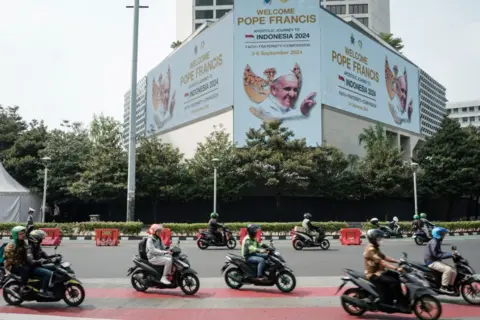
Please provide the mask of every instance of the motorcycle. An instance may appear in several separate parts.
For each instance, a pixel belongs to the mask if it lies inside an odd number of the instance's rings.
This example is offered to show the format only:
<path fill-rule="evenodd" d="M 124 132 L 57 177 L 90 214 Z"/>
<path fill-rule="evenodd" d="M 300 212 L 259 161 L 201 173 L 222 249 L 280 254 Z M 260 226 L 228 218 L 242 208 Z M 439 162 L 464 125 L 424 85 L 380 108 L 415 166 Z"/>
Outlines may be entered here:
<path fill-rule="evenodd" d="M 286 293 L 293 291 L 296 285 L 296 279 L 291 269 L 287 266 L 284 258 L 276 249 L 273 245 L 273 241 L 271 239 L 269 247 L 265 248 L 268 254 L 268 258 L 266 260 L 264 275 L 266 276 L 266 280 L 257 280 L 257 267 L 248 263 L 242 256 L 230 253 L 226 256 L 226 261 L 221 270 L 221 274 L 225 273 L 224 278 L 227 285 L 233 289 L 240 289 L 243 285 L 266 286 L 271 286 L 276 285 L 281 292 Z"/>
<path fill-rule="evenodd" d="M 223 227 L 223 237 L 221 242 L 219 242 L 215 235 L 207 231 L 201 231 L 198 239 L 197 240 L 197 246 L 202 250 L 206 250 L 209 246 L 222 247 L 226 246 L 228 249 L 232 250 L 236 248 L 236 241 L 232 234 L 231 230 L 224 226 Z"/>
<path fill-rule="evenodd" d="M 297 231 L 293 230 L 292 242 L 293 248 L 296 250 L 301 250 L 306 247 L 319 247 L 324 250 L 328 250 L 330 246 L 330 243 L 328 239 L 326 239 L 324 235 L 322 236 L 320 235 L 318 240 L 314 241 L 313 237 L 307 233 L 301 231 Z"/>
<path fill-rule="evenodd" d="M 442 313 L 442 308 L 439 300 L 435 297 L 436 293 L 428 287 L 428 281 L 423 277 L 421 273 L 407 267 L 405 267 L 405 272 L 399 274 L 400 281 L 404 284 L 407 290 L 406 295 L 409 300 L 408 306 L 390 305 L 382 303 L 374 285 L 365 278 L 364 274 L 350 269 L 345 269 L 345 276 L 341 278 L 343 282 L 338 289 L 336 295 L 348 282 L 352 282 L 356 287 L 347 289 L 341 296 L 341 304 L 344 310 L 350 315 L 360 317 L 367 311 L 372 312 L 395 313 L 412 314 L 412 312 L 420 319 L 436 320 L 440 318 Z M 432 318 L 432 310 L 427 306 L 431 303 L 434 304 L 437 312 Z M 429 317 L 427 318 L 422 315 L 421 311 L 428 311 Z"/>
<path fill-rule="evenodd" d="M 430 241 L 431 239 L 431 238 L 427 236 L 423 230 L 417 230 L 413 236 L 412 237 L 417 245 L 422 245 L 425 243 Z"/>
<path fill-rule="evenodd" d="M 461 295 L 466 302 L 473 305 L 480 305 L 480 299 L 477 301 L 474 300 L 475 295 L 478 295 L 478 288 L 476 291 L 473 285 L 476 284 L 480 289 L 480 275 L 475 274 L 474 269 L 470 266 L 468 261 L 458 252 L 456 246 L 452 246 L 452 251 L 454 251 L 453 261 L 455 265 L 455 269 L 457 273 L 454 286 L 454 294 L 448 294 L 440 290 L 441 285 L 442 273 L 431 269 L 421 263 L 412 262 L 407 260 L 408 256 L 404 251 L 403 255 L 403 259 L 400 260 L 400 266 L 406 265 L 416 269 L 424 273 L 425 278 L 429 283 L 432 289 L 441 295 L 446 295 L 458 297 Z M 469 298 L 471 294 L 472 298 Z"/>
<path fill-rule="evenodd" d="M 164 266 L 156 266 L 149 263 L 147 257 L 140 254 L 133 257 L 134 266 L 128 269 L 127 276 L 131 276 L 131 282 L 132 286 L 136 291 L 145 292 L 148 288 L 167 289 L 174 289 L 179 287 L 187 295 L 194 295 L 200 289 L 200 281 L 197 275 L 197 272 L 190 267 L 190 263 L 186 254 L 182 254 L 180 247 L 179 248 L 180 242 L 179 240 L 176 247 L 168 248 L 172 253 L 172 261 L 173 263 L 171 275 L 168 276 L 168 280 L 172 282 L 169 286 L 160 282 L 162 275 Z"/>
<path fill-rule="evenodd" d="M 27 284 L 23 284 L 21 277 L 7 272 L 3 281 L 3 297 L 7 304 L 17 306 L 26 301 L 49 302 L 56 302 L 63 300 L 68 306 L 76 307 L 82 304 L 85 298 L 85 291 L 81 283 L 77 278 L 69 262 L 63 261 L 62 255 L 56 253 L 57 245 L 54 249 L 55 253 L 52 258 L 46 260 L 48 263 L 42 265 L 42 267 L 53 271 L 51 286 L 49 290 L 52 294 L 51 298 L 40 297 L 38 293 L 41 286 L 41 279 L 37 277 L 33 277 L 29 278 Z"/>

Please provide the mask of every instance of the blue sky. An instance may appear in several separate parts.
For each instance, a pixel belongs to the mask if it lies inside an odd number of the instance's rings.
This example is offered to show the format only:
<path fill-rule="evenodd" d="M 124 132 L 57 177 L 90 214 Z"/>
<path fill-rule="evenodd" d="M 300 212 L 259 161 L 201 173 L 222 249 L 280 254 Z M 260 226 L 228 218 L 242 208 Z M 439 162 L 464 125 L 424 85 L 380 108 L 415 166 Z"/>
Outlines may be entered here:
<path fill-rule="evenodd" d="M 18 105 L 25 120 L 42 119 L 51 127 L 57 127 L 63 119 L 89 122 L 94 114 L 102 112 L 121 120 L 123 116 L 123 96 L 129 88 L 131 67 L 133 11 L 124 7 L 133 4 L 133 0 L 24 0 L 10 1 L 2 0 L 0 14 L 0 105 Z M 451 101 L 480 99 L 480 93 L 476 80 L 480 67 L 480 41 L 476 40 L 480 31 L 480 0 L 391 0 L 391 28 L 393 33 L 403 38 L 405 45 L 404 54 L 447 87 L 447 98 Z M 173 0 L 141 0 L 141 4 L 151 6 L 141 10 L 138 73 L 139 77 L 145 74 L 171 52 L 170 43 L 175 40 L 175 4 Z"/>

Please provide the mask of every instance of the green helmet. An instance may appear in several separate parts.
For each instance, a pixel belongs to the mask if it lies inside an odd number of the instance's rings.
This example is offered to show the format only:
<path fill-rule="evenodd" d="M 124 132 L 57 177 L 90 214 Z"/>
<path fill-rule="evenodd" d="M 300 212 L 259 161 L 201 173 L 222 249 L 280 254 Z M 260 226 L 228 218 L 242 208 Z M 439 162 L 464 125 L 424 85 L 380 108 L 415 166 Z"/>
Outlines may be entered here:
<path fill-rule="evenodd" d="M 427 218 L 427 214 L 425 213 L 421 213 L 420 216 L 422 219 L 426 219 Z"/>
<path fill-rule="evenodd" d="M 11 233 L 13 240 L 18 240 L 18 234 L 21 232 L 25 232 L 26 230 L 26 228 L 22 226 L 17 226 L 13 228 L 12 227 Z"/>
<path fill-rule="evenodd" d="M 214 219 L 218 218 L 218 214 L 214 212 L 213 211 L 210 215 L 211 218 Z"/>
<path fill-rule="evenodd" d="M 419 220 L 420 218 L 421 217 L 417 214 L 416 213 L 413 217 L 414 220 Z"/>

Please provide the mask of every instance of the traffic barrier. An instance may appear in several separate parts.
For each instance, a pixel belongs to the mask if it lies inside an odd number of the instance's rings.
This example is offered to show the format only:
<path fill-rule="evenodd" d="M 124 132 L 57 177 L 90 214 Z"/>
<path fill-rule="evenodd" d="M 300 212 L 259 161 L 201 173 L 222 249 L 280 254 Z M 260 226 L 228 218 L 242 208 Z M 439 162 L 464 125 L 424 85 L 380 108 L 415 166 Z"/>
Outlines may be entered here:
<path fill-rule="evenodd" d="M 161 233 L 161 239 L 163 243 L 166 247 L 170 247 L 172 243 L 172 233 L 170 229 L 165 227 Z"/>
<path fill-rule="evenodd" d="M 61 244 L 61 232 L 59 228 L 40 228 L 40 230 L 42 230 L 47 234 L 41 244 L 43 246 L 56 246 Z"/>
<path fill-rule="evenodd" d="M 95 240 L 96 246 L 118 246 L 119 244 L 119 236 L 120 234 L 118 229 L 95 229 Z"/>
<path fill-rule="evenodd" d="M 239 234 L 239 239 L 241 244 L 243 240 L 246 236 L 248 232 L 247 233 L 247 228 L 241 228 Z M 257 230 L 256 239 L 259 242 L 263 241 L 262 240 L 262 236 L 263 234 L 261 230 L 259 230 L 258 232 Z"/>
<path fill-rule="evenodd" d="M 342 245 L 361 245 L 362 242 L 361 237 L 361 229 L 357 228 L 349 228 L 347 229 L 341 229 L 339 233 L 340 233 L 340 241 Z"/>

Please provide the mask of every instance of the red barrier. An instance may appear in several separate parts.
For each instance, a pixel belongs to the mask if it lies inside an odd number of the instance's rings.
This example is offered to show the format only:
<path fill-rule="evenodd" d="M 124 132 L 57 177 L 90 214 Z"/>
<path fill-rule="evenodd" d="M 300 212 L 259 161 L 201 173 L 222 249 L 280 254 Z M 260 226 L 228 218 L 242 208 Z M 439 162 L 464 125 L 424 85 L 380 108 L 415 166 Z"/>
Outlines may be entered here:
<path fill-rule="evenodd" d="M 168 247 L 170 247 L 172 242 L 172 233 L 170 229 L 165 227 L 161 233 L 161 239 L 164 245 Z"/>
<path fill-rule="evenodd" d="M 59 228 L 39 228 L 42 230 L 46 233 L 46 237 L 44 239 L 41 244 L 43 246 L 55 246 L 60 245 L 61 241 L 61 233 Z"/>
<path fill-rule="evenodd" d="M 95 229 L 95 240 L 96 246 L 118 246 L 119 244 L 119 238 L 120 234 L 118 229 Z"/>
<path fill-rule="evenodd" d="M 244 239 L 248 232 L 247 233 L 247 228 L 241 228 L 239 233 L 240 243 L 242 243 L 243 239 Z M 256 238 L 257 242 L 261 242 L 262 240 L 262 236 L 263 234 L 261 230 L 259 230 L 258 232 L 257 230 Z"/>
<path fill-rule="evenodd" d="M 341 229 L 340 232 L 340 241 L 342 245 L 359 245 L 362 243 L 361 238 L 361 230 L 357 228 L 350 228 L 346 229 Z"/>

